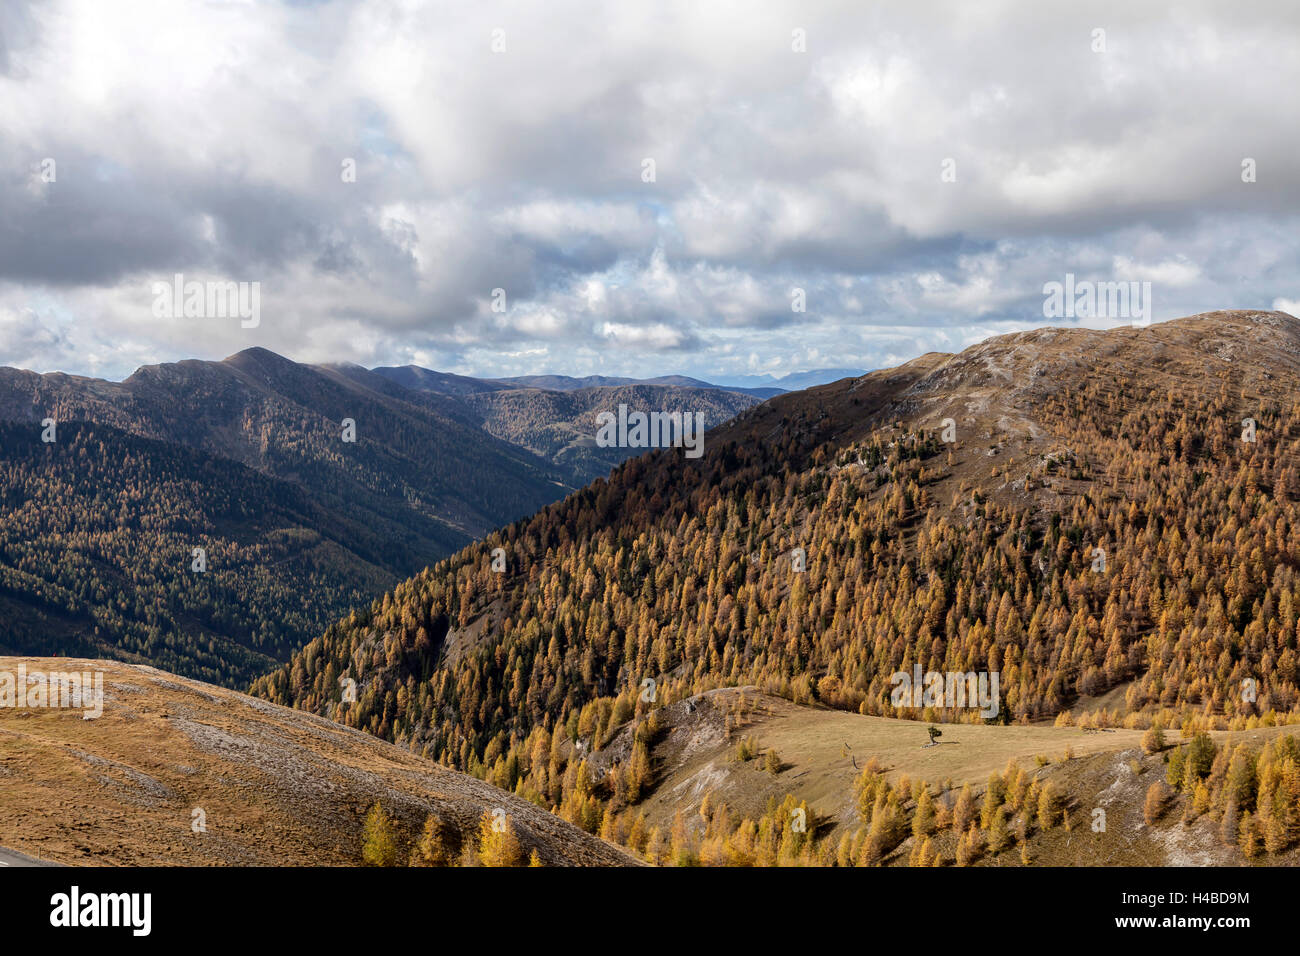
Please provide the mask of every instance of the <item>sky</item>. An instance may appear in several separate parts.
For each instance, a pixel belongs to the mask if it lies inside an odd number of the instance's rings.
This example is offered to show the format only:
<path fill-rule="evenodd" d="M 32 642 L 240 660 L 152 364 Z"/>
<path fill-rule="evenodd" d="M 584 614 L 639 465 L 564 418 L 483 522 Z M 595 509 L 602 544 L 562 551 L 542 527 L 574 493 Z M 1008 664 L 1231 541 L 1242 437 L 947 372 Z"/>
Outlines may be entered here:
<path fill-rule="evenodd" d="M 5 0 L 0 6 L 0 364 L 118 379 L 147 363 L 225 356 L 258 345 L 301 361 L 424 366 L 463 374 L 690 375 L 713 380 L 815 368 L 886 368 L 928 351 L 956 351 L 991 335 L 1048 325 L 1127 325 L 1126 316 L 1044 317 L 1047 282 L 1148 282 L 1154 321 L 1223 308 L 1300 310 L 1300 55 L 1300 5 L 1289 2 L 1170 3 L 701 2 L 238 2 L 234 0 Z M 247 282 L 260 303 L 256 325 L 216 309 L 177 315 L 164 286 Z"/>

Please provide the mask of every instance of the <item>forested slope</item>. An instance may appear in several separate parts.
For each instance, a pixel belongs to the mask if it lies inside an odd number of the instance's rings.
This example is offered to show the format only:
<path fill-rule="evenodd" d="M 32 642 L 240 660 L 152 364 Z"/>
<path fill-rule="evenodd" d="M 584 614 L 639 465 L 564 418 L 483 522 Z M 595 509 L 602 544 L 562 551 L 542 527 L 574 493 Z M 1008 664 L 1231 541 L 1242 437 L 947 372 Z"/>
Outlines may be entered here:
<path fill-rule="evenodd" d="M 1181 706 L 1230 714 L 1293 709 L 1297 703 L 1296 625 L 1300 440 L 1300 329 L 1283 313 L 1218 313 L 1145 328 L 1104 332 L 1045 330 L 993 339 L 956 356 L 929 355 L 899 368 L 774 399 L 710 434 L 705 457 L 691 462 L 678 451 L 653 453 L 441 563 L 337 624 L 257 688 L 271 698 L 333 715 L 386 738 L 411 743 L 457 766 L 493 765 L 515 752 L 522 774 L 532 731 L 599 731 L 630 716 L 647 677 L 670 699 L 723 683 L 751 683 L 784 696 L 870 713 L 889 713 L 890 674 L 902 669 L 1000 671 L 1003 720 L 1051 717 L 1076 696 L 1131 681 L 1126 707 Z M 338 679 L 347 674 L 363 686 L 359 705 L 340 713 Z M 1235 690 L 1246 676 L 1258 681 L 1258 699 L 1249 703 Z M 489 552 L 499 545 L 508 554 L 505 574 L 492 573 Z M 805 549 L 807 572 L 792 572 L 790 551 Z M 1256 441 L 1242 441 L 1244 418 L 1256 421 Z M 941 441 L 945 418 L 953 419 L 955 443 Z M 1106 551 L 1105 572 L 1093 571 L 1096 547 Z"/>

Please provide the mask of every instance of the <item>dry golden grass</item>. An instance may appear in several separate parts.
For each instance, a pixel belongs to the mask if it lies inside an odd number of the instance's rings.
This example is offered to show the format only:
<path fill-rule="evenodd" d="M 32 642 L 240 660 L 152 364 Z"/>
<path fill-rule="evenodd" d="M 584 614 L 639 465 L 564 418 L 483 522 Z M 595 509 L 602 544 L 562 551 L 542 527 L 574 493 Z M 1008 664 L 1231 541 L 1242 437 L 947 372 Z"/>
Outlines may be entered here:
<path fill-rule="evenodd" d="M 22 660 L 30 671 L 104 671 L 104 716 L 87 721 L 80 710 L 0 708 L 0 845 L 36 857 L 71 864 L 124 865 L 348 865 L 360 862 L 360 823 L 368 807 L 379 799 L 404 827 L 414 830 L 431 810 L 463 834 L 475 831 L 483 812 L 504 806 L 526 848 L 550 865 L 618 865 L 633 862 L 626 853 L 482 781 L 449 770 L 395 746 L 321 718 L 149 668 L 112 662 L 68 659 L 0 658 L 0 670 L 15 671 Z M 192 832 L 193 811 L 199 807 L 206 814 L 206 833 Z"/>
<path fill-rule="evenodd" d="M 749 689 L 745 694 L 755 707 L 744 733 L 754 735 L 763 749 L 775 748 L 786 766 L 778 775 L 763 772 L 761 760 L 738 765 L 723 738 L 721 727 L 693 729 L 694 748 L 674 748 L 670 734 L 664 756 L 668 771 L 648 802 L 648 819 L 670 819 L 681 799 L 696 807 L 706 792 L 742 812 L 761 813 L 769 797 L 792 792 L 808 801 L 815 813 L 841 824 L 856 826 L 852 783 L 873 756 L 892 780 L 903 774 L 938 783 L 951 779 L 956 783 L 983 784 L 990 773 L 1002 771 L 1011 758 L 1030 766 L 1039 753 L 1057 761 L 1069 746 L 1076 757 L 1140 746 L 1141 730 L 1089 733 L 1077 728 L 1042 725 L 999 726 L 942 724 L 943 735 L 937 745 L 929 748 L 926 722 L 865 716 L 840 711 L 802 706 Z M 712 707 L 699 706 L 698 715 L 722 714 L 741 692 L 728 689 L 705 695 Z"/>
<path fill-rule="evenodd" d="M 1176 834 L 1165 842 L 1131 844 L 1120 815 L 1109 836 L 1091 834 L 1091 810 L 1114 783 L 1135 776 L 1129 764 L 1140 761 L 1142 785 L 1164 774 L 1162 756 L 1144 756 L 1141 747 L 1142 730 L 1119 729 L 1096 732 L 1044 723 L 1027 725 L 942 724 L 940 743 L 929 748 L 926 722 L 865 716 L 796 704 L 749 689 L 743 692 L 748 703 L 745 724 L 728 739 L 725 729 L 726 715 L 735 709 L 741 690 L 722 689 L 695 698 L 695 710 L 688 713 L 682 701 L 664 710 L 671 728 L 654 750 L 663 770 L 644 806 L 650 824 L 668 825 L 679 807 L 693 817 L 705 795 L 739 813 L 756 817 L 763 812 L 770 798 L 782 799 L 789 792 L 806 801 L 816 817 L 826 822 L 824 833 L 850 832 L 861 825 L 854 802 L 854 781 L 873 757 L 892 782 L 902 776 L 930 782 L 934 791 L 950 780 L 957 789 L 967 782 L 980 794 L 990 774 L 1002 772 L 1012 760 L 1041 779 L 1053 778 L 1073 802 L 1074 833 L 1052 831 L 1036 842 L 1037 865 L 1050 861 L 1055 865 L 1148 865 L 1204 858 L 1208 851 L 1193 853 L 1180 845 Z M 735 758 L 735 740 L 753 735 L 762 753 L 775 748 L 785 765 L 778 775 L 764 771 L 762 758 L 740 763 Z M 1257 745 L 1277 734 L 1300 733 L 1300 726 L 1211 733 L 1218 744 L 1244 742 Z M 1140 823 L 1141 793 L 1134 789 L 1135 817 Z M 1166 735 L 1171 746 L 1182 741 L 1176 730 Z M 1112 792 L 1117 808 L 1129 801 Z M 1010 852 L 1001 855 L 1006 866 L 1017 854 Z"/>

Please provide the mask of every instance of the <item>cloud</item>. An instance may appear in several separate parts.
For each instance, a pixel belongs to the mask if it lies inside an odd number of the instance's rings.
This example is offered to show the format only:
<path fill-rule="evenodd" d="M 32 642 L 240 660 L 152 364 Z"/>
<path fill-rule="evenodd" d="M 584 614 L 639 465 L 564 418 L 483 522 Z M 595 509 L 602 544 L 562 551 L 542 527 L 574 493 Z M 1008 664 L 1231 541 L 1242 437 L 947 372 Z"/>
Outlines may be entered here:
<path fill-rule="evenodd" d="M 1206 0 L 1164 8 L 1108 1 L 1080 9 L 1029 4 L 688 3 L 423 3 L 363 0 L 309 4 L 70 0 L 8 2 L 0 21 L 0 308 L 6 308 L 0 362 L 122 376 L 140 362 L 223 355 L 258 344 L 303 360 L 428 364 L 466 373 L 743 374 L 755 368 L 780 374 L 818 363 L 874 367 L 933 348 L 954 348 L 990 331 L 1042 325 L 1042 285 L 1073 271 L 1079 278 L 1151 281 L 1157 319 L 1222 307 L 1259 308 L 1296 298 L 1300 125 L 1283 92 L 1300 84 L 1300 62 L 1291 53 L 1300 10 L 1280 1 L 1230 9 Z M 256 330 L 217 320 L 159 322 L 149 314 L 148 288 L 177 274 L 261 283 L 263 322 Z M 792 289 L 805 291 L 806 312 L 792 310 Z M 504 290 L 507 311 L 493 312 L 494 289 Z M 795 29 L 806 37 L 806 53 L 791 48 Z"/>
<path fill-rule="evenodd" d="M 12 360 L 6 363 L 16 367 L 24 367 L 35 364 L 41 364 L 67 346 L 66 336 L 54 325 L 44 320 L 35 312 L 29 309 L 18 310 L 0 306 L 0 340 L 5 343 L 7 353 L 13 356 Z"/>

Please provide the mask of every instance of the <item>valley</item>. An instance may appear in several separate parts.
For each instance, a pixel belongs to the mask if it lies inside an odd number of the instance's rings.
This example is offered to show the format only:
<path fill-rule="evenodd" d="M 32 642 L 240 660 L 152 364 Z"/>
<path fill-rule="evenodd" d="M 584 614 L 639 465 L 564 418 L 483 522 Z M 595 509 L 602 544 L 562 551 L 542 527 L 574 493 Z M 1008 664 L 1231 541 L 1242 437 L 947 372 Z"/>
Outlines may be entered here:
<path fill-rule="evenodd" d="M 0 644 L 15 652 L 118 657 L 230 686 L 246 686 L 345 613 L 491 530 L 560 498 L 636 453 L 636 448 L 597 448 L 595 416 L 606 407 L 690 409 L 714 426 L 759 399 L 711 387 L 625 384 L 556 391 L 421 372 L 403 383 L 356 366 L 303 366 L 263 349 L 248 349 L 220 362 L 188 361 L 142 368 L 121 383 L 0 368 L 0 611 L 8 622 Z M 470 396 L 440 383 L 455 379 L 485 393 Z"/>
<path fill-rule="evenodd" d="M 335 404 L 296 453 L 319 463 L 285 470 L 283 447 L 240 462 L 217 455 L 219 428 L 150 439 L 110 401 L 94 425 L 70 417 L 42 464 L 21 451 L 10 466 L 6 649 L 86 622 L 139 637 L 77 644 L 92 656 L 114 653 L 106 718 L 82 723 L 58 712 L 0 711 L 14 827 L 53 792 L 65 794 L 29 843 L 2 835 L 0 845 L 20 854 L 42 845 L 56 861 L 268 862 L 276 858 L 472 866 L 487 861 L 704 865 L 1291 865 L 1300 841 L 1300 592 L 1300 403 L 1300 321 L 1282 313 L 1225 312 L 1109 332 L 1039 329 L 755 403 L 691 385 L 599 384 L 544 391 L 408 369 L 391 378 L 353 368 L 280 369 L 264 378 L 295 386 L 303 404 L 364 389 L 370 403 L 410 420 L 350 464 L 321 443 L 344 406 Z M 392 532 L 399 505 L 379 493 L 361 519 L 344 504 L 343 480 L 382 489 L 407 473 L 401 508 L 420 507 L 418 449 L 437 421 L 477 433 L 482 451 L 561 489 L 565 467 L 613 470 L 493 531 L 481 505 L 445 503 Z M 617 461 L 598 457 L 581 437 L 609 398 L 654 406 L 664 387 L 716 417 L 698 458 L 672 447 Z M 482 536 L 401 581 L 390 543 L 437 527 Z M 929 696 L 898 706 L 896 674 L 966 674 L 989 700 Z M 162 555 L 184 556 L 195 531 L 215 525 L 204 591 L 180 585 Z M 525 848 L 499 854 L 480 827 L 495 793 L 514 802 Z M 227 844 L 189 840 L 178 807 L 188 802 L 236 821 Z M 214 376 L 249 388 L 275 356 L 242 353 Z M 197 674 L 225 682 L 250 674 L 252 698 L 184 679 Z M 176 635 L 224 629 L 245 638 L 188 647 Z M 133 580 L 138 605 L 98 602 L 96 592 L 133 593 L 105 580 Z M 40 560 L 62 550 L 58 576 L 44 583 Z M 432 813 L 437 840 L 421 842 L 420 827 Z M 150 837 L 111 845 L 127 829 Z"/>

